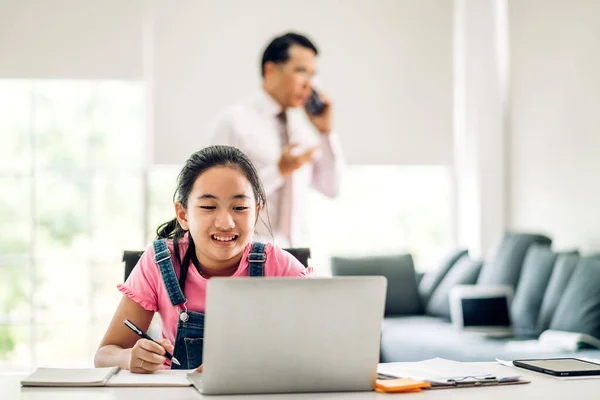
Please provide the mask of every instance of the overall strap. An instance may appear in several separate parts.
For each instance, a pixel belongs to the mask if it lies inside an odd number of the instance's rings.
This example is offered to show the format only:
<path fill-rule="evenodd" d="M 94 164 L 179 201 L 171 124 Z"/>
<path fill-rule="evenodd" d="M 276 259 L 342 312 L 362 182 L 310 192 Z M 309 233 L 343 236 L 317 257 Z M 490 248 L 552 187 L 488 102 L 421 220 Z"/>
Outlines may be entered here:
<path fill-rule="evenodd" d="M 155 253 L 154 260 L 158 265 L 161 275 L 172 305 L 175 306 L 186 302 L 186 298 L 181 290 L 173 265 L 170 251 L 168 248 L 166 239 L 153 241 L 153 245 Z"/>
<path fill-rule="evenodd" d="M 249 273 L 250 277 L 264 277 L 264 267 L 266 259 L 266 253 L 265 251 L 266 247 L 265 243 L 255 242 L 252 245 L 248 258 L 249 266 Z"/>

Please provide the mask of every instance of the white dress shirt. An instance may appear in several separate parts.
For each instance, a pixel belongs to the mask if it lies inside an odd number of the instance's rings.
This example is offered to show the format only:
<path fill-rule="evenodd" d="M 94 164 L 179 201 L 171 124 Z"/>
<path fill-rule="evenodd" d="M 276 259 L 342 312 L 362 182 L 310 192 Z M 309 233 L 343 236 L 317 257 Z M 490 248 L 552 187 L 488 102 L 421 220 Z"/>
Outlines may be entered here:
<path fill-rule="evenodd" d="M 312 186 L 328 197 L 335 197 L 338 193 L 343 163 L 339 140 L 335 132 L 325 135 L 320 134 L 308 119 L 304 111 L 299 108 L 287 110 L 287 128 L 289 136 L 289 143 L 298 143 L 297 151 L 300 153 L 316 145 L 320 146 L 312 162 L 306 164 L 292 173 L 290 190 L 283 190 L 286 180 L 279 171 L 278 164 L 282 150 L 282 124 L 278 116 L 282 111 L 281 106 L 264 90 L 248 101 L 231 107 L 219 116 L 211 134 L 211 144 L 222 144 L 237 147 L 251 159 L 257 169 L 264 186 L 267 198 L 267 207 L 261 212 L 255 235 L 257 240 L 272 241 L 282 247 L 300 247 L 309 246 L 306 237 L 306 212 L 305 207 L 308 188 Z M 281 210 L 291 210 L 289 217 L 289 234 L 282 231 L 282 222 L 279 214 Z M 273 235 L 268 230 L 270 224 Z"/>

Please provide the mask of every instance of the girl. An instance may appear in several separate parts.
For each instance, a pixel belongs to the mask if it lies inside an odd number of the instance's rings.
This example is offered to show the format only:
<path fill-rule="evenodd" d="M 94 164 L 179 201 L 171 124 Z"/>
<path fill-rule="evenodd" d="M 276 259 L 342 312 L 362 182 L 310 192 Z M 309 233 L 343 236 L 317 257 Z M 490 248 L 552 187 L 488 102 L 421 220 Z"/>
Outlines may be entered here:
<path fill-rule="evenodd" d="M 177 186 L 174 196 L 176 218 L 160 226 L 157 231 L 158 240 L 146 250 L 125 283 L 117 287 L 124 294 L 95 356 L 95 367 L 116 366 L 138 373 L 151 373 L 162 368 L 198 368 L 202 362 L 202 343 L 207 279 L 214 276 L 288 276 L 301 277 L 314 275 L 312 269 L 305 267 L 290 254 L 275 246 L 251 241 L 259 212 L 265 205 L 265 194 L 256 170 L 246 155 L 234 147 L 224 146 L 212 146 L 194 153 L 187 161 L 177 179 Z M 147 330 L 155 312 L 161 316 L 163 338 L 159 345 L 147 339 L 141 339 L 122 323 L 127 318 L 143 330 Z M 178 367 L 164 357 L 166 349 L 182 364 Z"/>

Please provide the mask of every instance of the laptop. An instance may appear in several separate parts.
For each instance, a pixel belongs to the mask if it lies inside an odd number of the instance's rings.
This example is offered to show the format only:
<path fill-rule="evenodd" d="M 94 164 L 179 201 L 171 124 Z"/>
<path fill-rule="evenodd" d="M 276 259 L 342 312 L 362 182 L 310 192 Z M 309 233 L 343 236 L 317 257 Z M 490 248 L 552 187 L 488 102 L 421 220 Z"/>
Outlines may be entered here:
<path fill-rule="evenodd" d="M 212 278 L 208 281 L 203 349 L 203 373 L 187 375 L 193 384 L 202 394 L 249 394 L 356 391 L 370 391 L 374 389 L 380 352 L 380 341 L 387 285 L 387 279 L 382 276 L 362 276 L 307 279 L 289 278 Z"/>
<path fill-rule="evenodd" d="M 512 300 L 513 292 L 511 286 L 499 285 L 492 286 L 482 285 L 456 285 L 452 290 L 450 294 L 450 301 L 451 319 L 454 326 L 459 329 L 464 331 L 480 333 L 485 336 L 499 338 L 506 337 L 510 337 L 514 334 L 510 316 L 510 305 Z"/>

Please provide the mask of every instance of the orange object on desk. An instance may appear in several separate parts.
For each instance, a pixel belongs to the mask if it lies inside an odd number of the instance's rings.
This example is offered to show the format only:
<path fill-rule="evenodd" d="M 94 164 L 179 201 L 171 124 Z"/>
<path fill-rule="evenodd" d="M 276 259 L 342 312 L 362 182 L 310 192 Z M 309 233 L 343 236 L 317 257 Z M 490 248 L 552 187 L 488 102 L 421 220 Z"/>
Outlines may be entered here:
<path fill-rule="evenodd" d="M 375 391 L 383 393 L 400 393 L 419 392 L 423 389 L 430 388 L 430 383 L 425 381 L 421 381 L 410 378 L 399 378 L 397 379 L 377 379 L 376 384 Z"/>

